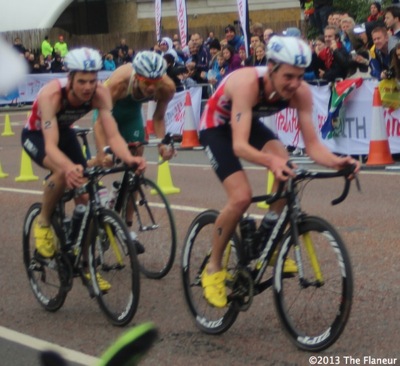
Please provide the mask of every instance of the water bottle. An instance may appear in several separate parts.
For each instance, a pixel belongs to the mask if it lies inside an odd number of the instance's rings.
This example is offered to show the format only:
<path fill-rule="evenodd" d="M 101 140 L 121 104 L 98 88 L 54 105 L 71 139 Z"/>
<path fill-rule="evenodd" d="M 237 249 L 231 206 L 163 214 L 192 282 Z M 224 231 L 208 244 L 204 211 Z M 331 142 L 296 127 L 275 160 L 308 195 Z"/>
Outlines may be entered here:
<path fill-rule="evenodd" d="M 119 181 L 114 181 L 112 184 L 112 188 L 109 196 L 108 203 L 108 207 L 113 210 L 116 200 L 121 184 Z"/>
<path fill-rule="evenodd" d="M 65 217 L 63 220 L 63 226 L 66 236 L 67 240 L 67 244 L 70 244 L 70 239 L 71 225 L 72 221 L 70 217 Z"/>
<path fill-rule="evenodd" d="M 100 186 L 98 190 L 98 194 L 100 199 L 101 204 L 103 207 L 107 207 L 108 201 L 109 200 L 108 195 L 108 191 L 106 187 L 104 186 Z"/>
<path fill-rule="evenodd" d="M 261 252 L 266 244 L 277 222 L 279 217 L 278 214 L 272 211 L 268 211 L 265 215 L 262 220 L 258 230 L 259 240 L 260 238 L 259 243 L 260 247 L 258 248 L 259 252 Z"/>
<path fill-rule="evenodd" d="M 69 237 L 71 243 L 74 244 L 78 236 L 80 230 L 83 217 L 86 211 L 86 206 L 82 204 L 78 204 L 75 208 L 72 216 L 71 229 Z"/>
<path fill-rule="evenodd" d="M 243 218 L 240 223 L 240 229 L 244 250 L 248 259 L 254 259 L 258 257 L 258 252 L 256 249 L 257 243 L 258 241 L 256 237 L 256 222 L 252 217 L 248 216 Z"/>

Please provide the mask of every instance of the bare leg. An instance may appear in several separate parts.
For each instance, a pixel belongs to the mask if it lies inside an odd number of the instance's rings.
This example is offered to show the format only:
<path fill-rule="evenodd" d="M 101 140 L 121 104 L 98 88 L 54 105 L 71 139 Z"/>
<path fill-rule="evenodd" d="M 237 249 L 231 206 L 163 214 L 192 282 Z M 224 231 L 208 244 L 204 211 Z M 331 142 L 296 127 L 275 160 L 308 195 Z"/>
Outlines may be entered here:
<path fill-rule="evenodd" d="M 289 156 L 287 151 L 283 144 L 278 140 L 271 140 L 265 144 L 262 150 L 263 152 L 267 152 L 287 159 L 288 160 L 289 160 Z M 285 200 L 280 200 L 275 202 L 270 206 L 270 210 L 275 212 L 279 214 L 281 213 L 285 204 Z M 272 188 L 272 192 L 276 192 L 278 188 L 279 182 L 275 178 L 274 181 Z"/>
<path fill-rule="evenodd" d="M 46 156 L 43 162 L 45 167 L 53 171 L 52 175 L 50 176 L 45 184 L 42 201 L 42 209 L 40 214 L 38 217 L 38 223 L 43 226 L 49 226 L 50 224 L 51 216 L 59 200 L 62 196 L 66 187 L 65 183 L 65 179 L 63 173 L 51 168 L 55 168 L 54 167 Z"/>
<path fill-rule="evenodd" d="M 251 189 L 246 174 L 242 171 L 238 171 L 224 180 L 223 185 L 228 197 L 228 202 L 222 210 L 216 221 L 212 241 L 212 251 L 207 268 L 208 273 L 211 274 L 221 270 L 221 263 L 224 250 L 236 227 L 241 217 L 246 211 L 250 204 L 251 200 Z"/>

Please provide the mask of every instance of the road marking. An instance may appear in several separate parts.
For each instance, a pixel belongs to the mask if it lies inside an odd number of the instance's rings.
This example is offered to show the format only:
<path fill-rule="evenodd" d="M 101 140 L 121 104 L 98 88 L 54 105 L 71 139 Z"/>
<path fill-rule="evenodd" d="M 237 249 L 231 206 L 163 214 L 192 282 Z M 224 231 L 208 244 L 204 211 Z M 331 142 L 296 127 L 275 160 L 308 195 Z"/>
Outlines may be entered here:
<path fill-rule="evenodd" d="M 20 344 L 29 348 L 34 349 L 38 351 L 50 350 L 59 353 L 62 357 L 71 362 L 74 362 L 85 366 L 98 364 L 99 359 L 89 355 L 60 346 L 56 344 L 52 343 L 20 333 L 10 329 L 0 326 L 0 337 L 9 341 Z"/>
<path fill-rule="evenodd" d="M 0 191 L 10 192 L 17 193 L 22 193 L 38 195 L 42 195 L 43 193 L 42 191 L 30 190 L 24 189 L 8 188 L 4 187 L 0 187 Z"/>

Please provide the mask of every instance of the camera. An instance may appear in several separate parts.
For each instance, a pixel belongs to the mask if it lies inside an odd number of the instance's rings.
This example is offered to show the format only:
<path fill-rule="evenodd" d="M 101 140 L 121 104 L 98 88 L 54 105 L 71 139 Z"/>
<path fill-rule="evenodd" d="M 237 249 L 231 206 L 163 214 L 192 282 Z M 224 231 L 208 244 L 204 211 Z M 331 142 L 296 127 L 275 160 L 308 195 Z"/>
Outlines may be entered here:
<path fill-rule="evenodd" d="M 387 70 L 386 73 L 387 79 L 392 79 L 394 76 L 394 71 L 392 70 Z"/>

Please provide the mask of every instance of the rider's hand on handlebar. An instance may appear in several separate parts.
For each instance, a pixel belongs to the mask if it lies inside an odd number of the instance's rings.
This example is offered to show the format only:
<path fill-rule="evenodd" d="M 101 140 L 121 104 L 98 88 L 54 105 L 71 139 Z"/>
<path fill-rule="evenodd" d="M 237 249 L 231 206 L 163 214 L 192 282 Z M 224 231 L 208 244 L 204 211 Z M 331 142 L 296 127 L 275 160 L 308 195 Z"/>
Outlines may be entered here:
<path fill-rule="evenodd" d="M 338 160 L 334 168 L 338 170 L 344 169 L 350 165 L 356 166 L 355 167 L 354 172 L 355 173 L 351 175 L 350 174 L 349 179 L 354 179 L 358 172 L 359 172 L 361 165 L 359 161 L 355 159 L 350 156 L 345 156 L 343 157 L 338 157 Z"/>
<path fill-rule="evenodd" d="M 125 161 L 126 164 L 130 166 L 135 165 L 137 166 L 135 173 L 137 173 L 139 174 L 144 172 L 147 166 L 146 161 L 143 157 L 137 156 L 132 156 L 128 159 L 130 160 Z"/>
<path fill-rule="evenodd" d="M 76 188 L 81 186 L 85 183 L 85 179 L 83 176 L 83 169 L 82 165 L 76 164 L 70 164 L 72 165 L 68 165 L 67 169 L 65 171 L 66 184 L 69 189 Z"/>
<path fill-rule="evenodd" d="M 176 155 L 176 152 L 174 148 L 169 144 L 164 144 L 160 143 L 158 146 L 159 155 L 160 155 L 163 161 L 169 160 Z"/>
<path fill-rule="evenodd" d="M 272 172 L 277 180 L 282 181 L 286 181 L 290 175 L 290 177 L 295 177 L 296 175 L 293 169 L 297 168 L 296 164 L 291 163 L 291 167 L 288 165 L 287 160 L 278 156 L 273 156 L 271 160 L 271 163 L 269 168 Z"/>

